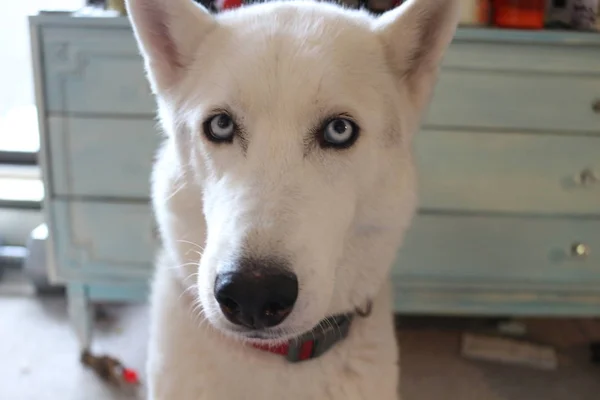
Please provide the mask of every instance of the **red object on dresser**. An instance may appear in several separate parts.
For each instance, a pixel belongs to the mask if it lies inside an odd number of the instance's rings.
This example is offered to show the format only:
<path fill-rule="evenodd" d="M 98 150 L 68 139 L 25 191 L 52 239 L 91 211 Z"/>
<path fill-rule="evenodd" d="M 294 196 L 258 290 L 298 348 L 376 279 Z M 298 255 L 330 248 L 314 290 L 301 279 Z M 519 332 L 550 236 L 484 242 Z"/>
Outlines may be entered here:
<path fill-rule="evenodd" d="M 224 10 L 237 8 L 242 6 L 244 1 L 240 0 L 217 0 L 217 5 L 219 9 L 220 10 Z"/>
<path fill-rule="evenodd" d="M 545 18 L 545 0 L 493 0 L 493 10 L 492 21 L 495 26 L 504 28 L 527 29 L 543 29 Z"/>

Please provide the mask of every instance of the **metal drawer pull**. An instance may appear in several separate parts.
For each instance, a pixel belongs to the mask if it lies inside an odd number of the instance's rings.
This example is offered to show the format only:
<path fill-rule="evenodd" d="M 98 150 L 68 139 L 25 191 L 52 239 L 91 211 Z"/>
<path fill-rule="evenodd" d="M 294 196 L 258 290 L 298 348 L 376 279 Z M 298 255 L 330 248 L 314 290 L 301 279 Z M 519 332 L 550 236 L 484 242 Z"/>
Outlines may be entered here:
<path fill-rule="evenodd" d="M 571 248 L 571 253 L 573 257 L 580 258 L 585 258 L 585 257 L 589 256 L 591 251 L 589 246 L 587 244 L 581 243 L 574 243 Z"/>
<path fill-rule="evenodd" d="M 595 113 L 600 113 L 600 99 L 596 99 L 592 104 L 592 108 Z"/>
<path fill-rule="evenodd" d="M 596 174 L 591 168 L 587 168 L 583 170 L 582 170 L 575 178 L 578 184 L 583 185 L 581 186 L 586 186 L 600 182 L 600 179 Z"/>

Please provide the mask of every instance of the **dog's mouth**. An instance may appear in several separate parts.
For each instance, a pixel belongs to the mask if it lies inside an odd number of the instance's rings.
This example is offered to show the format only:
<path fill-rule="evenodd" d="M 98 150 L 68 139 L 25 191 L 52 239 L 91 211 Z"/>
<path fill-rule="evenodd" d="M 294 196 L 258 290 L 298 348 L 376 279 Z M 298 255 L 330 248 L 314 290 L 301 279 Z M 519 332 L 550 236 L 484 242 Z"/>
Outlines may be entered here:
<path fill-rule="evenodd" d="M 238 326 L 226 328 L 227 333 L 251 344 L 272 346 L 270 345 L 278 345 L 304 337 L 308 335 L 314 335 L 327 330 L 338 331 L 341 335 L 344 325 L 355 316 L 363 318 L 368 317 L 372 311 L 372 302 L 368 299 L 364 307 L 356 307 L 351 312 L 325 317 L 313 326 L 302 329 L 297 329 L 278 327 L 259 329 L 260 330 L 243 328 Z"/>
<path fill-rule="evenodd" d="M 270 328 L 272 329 L 256 330 L 234 329 L 230 329 L 230 333 L 231 333 L 245 341 L 255 344 L 278 344 L 292 340 L 297 337 L 301 336 L 307 332 L 310 332 L 311 328 L 305 331 L 290 332 L 289 330 L 281 328 Z"/>
<path fill-rule="evenodd" d="M 278 335 L 266 332 L 250 332 L 242 335 L 250 341 L 265 342 L 271 342 L 280 341 L 288 339 L 285 335 Z"/>

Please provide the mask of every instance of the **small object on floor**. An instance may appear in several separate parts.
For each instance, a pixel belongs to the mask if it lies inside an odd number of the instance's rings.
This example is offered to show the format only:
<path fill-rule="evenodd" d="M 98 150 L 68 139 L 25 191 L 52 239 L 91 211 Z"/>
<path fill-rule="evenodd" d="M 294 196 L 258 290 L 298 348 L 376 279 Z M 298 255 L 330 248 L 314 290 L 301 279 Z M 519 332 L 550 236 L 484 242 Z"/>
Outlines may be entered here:
<path fill-rule="evenodd" d="M 591 362 L 594 364 L 600 365 L 600 342 L 593 342 L 590 344 L 591 358 Z"/>
<path fill-rule="evenodd" d="M 125 368 L 120 361 L 112 357 L 105 355 L 99 356 L 91 354 L 88 350 L 83 350 L 81 357 L 81 362 L 93 370 L 102 379 L 112 385 L 121 388 L 137 388 L 140 384 L 139 378 L 135 370 Z"/>
<path fill-rule="evenodd" d="M 499 323 L 497 327 L 498 331 L 499 332 L 504 335 L 511 336 L 523 336 L 527 334 L 527 327 L 525 323 L 515 320 L 507 320 Z"/>
<path fill-rule="evenodd" d="M 497 362 L 503 364 L 520 365 L 545 370 L 556 370 L 558 366 L 558 359 L 555 349 L 549 346 L 545 346 L 507 338 L 469 334 L 463 334 L 461 354 L 466 358 L 478 360 Z"/>

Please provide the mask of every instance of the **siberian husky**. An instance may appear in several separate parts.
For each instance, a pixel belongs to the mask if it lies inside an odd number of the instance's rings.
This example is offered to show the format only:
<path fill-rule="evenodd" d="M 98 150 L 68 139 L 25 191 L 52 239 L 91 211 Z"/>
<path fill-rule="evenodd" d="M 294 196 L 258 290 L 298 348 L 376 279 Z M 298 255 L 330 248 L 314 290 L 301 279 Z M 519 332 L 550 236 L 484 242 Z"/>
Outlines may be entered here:
<path fill-rule="evenodd" d="M 429 102 L 436 80 L 440 63 L 457 27 L 459 0 L 409 0 L 380 16 L 320 1 L 271 1 L 214 14 L 190 0 L 128 0 L 128 12 L 156 101 L 165 139 L 155 162 L 152 179 L 152 202 L 162 242 L 153 280 L 148 364 L 149 400 L 353 400 L 390 400 L 399 398 L 399 360 L 393 323 L 393 301 L 389 273 L 417 205 L 416 183 L 411 144 Z"/>

